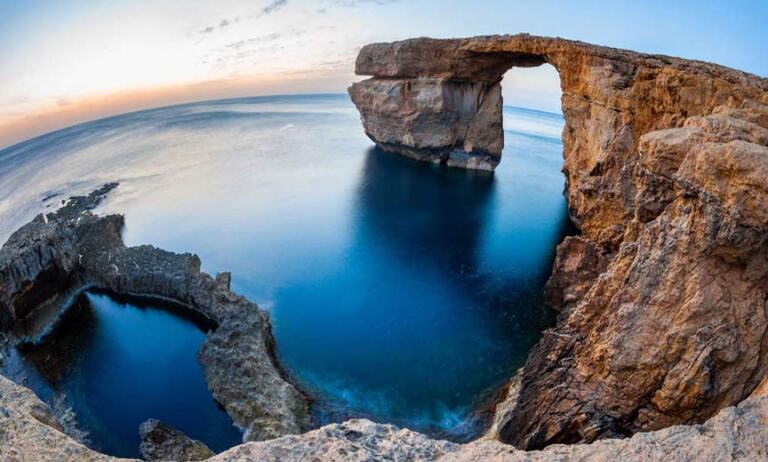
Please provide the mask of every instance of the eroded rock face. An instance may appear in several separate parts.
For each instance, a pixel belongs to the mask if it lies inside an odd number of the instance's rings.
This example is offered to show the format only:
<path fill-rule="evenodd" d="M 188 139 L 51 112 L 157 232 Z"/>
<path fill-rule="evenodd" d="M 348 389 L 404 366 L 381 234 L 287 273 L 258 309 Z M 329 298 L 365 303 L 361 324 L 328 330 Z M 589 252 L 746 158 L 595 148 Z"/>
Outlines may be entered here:
<path fill-rule="evenodd" d="M 199 441 L 190 438 L 182 432 L 154 419 L 150 419 L 140 425 L 139 432 L 141 440 L 140 451 L 142 458 L 146 461 L 174 461 L 178 462 L 195 461 L 201 461 L 215 455 L 206 445 Z"/>
<path fill-rule="evenodd" d="M 120 293 L 169 298 L 182 303 L 217 324 L 218 328 L 207 336 L 199 355 L 208 386 L 215 398 L 243 431 L 246 442 L 302 432 L 309 424 L 308 402 L 304 395 L 285 379 L 273 355 L 273 343 L 269 318 L 257 305 L 230 291 L 228 273 L 219 274 L 215 279 L 200 270 L 200 260 L 196 255 L 171 253 L 151 246 L 126 247 L 122 241 L 123 216 L 117 215 L 99 217 L 90 212 L 116 184 L 109 184 L 86 197 L 74 197 L 58 212 L 38 217 L 14 233 L 0 252 L 0 309 L 6 319 L 20 323 L 29 308 L 26 303 L 20 305 L 20 300 L 44 301 L 66 286 L 70 291 L 85 287 L 96 287 Z M 55 284 L 45 275 L 56 273 Z"/>
<path fill-rule="evenodd" d="M 549 306 L 559 310 L 566 308 L 581 300 L 593 284 L 596 278 L 606 270 L 609 260 L 607 253 L 604 248 L 593 241 L 576 236 L 567 236 L 558 247 L 551 275 L 545 287 L 545 299 Z"/>
<path fill-rule="evenodd" d="M 642 433 L 624 440 L 606 440 L 580 445 L 554 445 L 542 451 L 525 452 L 495 440 L 486 439 L 463 445 L 433 439 L 413 431 L 363 420 L 352 420 L 339 424 L 328 425 L 302 435 L 291 435 L 268 441 L 243 444 L 207 460 L 211 462 L 297 462 L 311 460 L 334 461 L 475 461 L 524 461 L 529 462 L 560 461 L 565 462 L 590 461 L 665 462 L 688 461 L 719 462 L 724 460 L 743 461 L 765 460 L 768 456 L 768 398 L 756 396 L 735 407 L 726 408 L 703 425 L 673 427 L 650 433 Z M 50 411 L 31 391 L 0 376 L 0 460 L 26 461 L 53 460 L 65 462 L 127 460 L 109 457 L 91 450 L 61 432 Z"/>
<path fill-rule="evenodd" d="M 418 79 L 377 79 L 355 84 L 350 88 L 350 95 L 360 110 L 366 133 L 385 150 L 396 152 L 415 159 L 437 163 L 445 163 L 451 166 L 492 171 L 498 164 L 503 146 L 503 128 L 501 122 L 501 88 L 497 83 L 457 81 L 437 78 L 422 78 Z"/>
<path fill-rule="evenodd" d="M 439 138 L 423 140 L 418 120 L 451 121 L 436 130 L 457 133 L 463 142 L 468 131 L 454 128 L 466 115 L 436 115 L 453 107 L 441 102 L 452 98 L 417 98 L 410 89 L 433 81 L 445 91 L 454 91 L 456 81 L 475 88 L 494 88 L 508 68 L 551 63 L 560 73 L 562 92 L 565 189 L 572 221 L 583 231 L 580 237 L 567 239 L 561 246 L 546 293 L 552 304 L 566 310 L 533 350 L 523 372 L 516 404 L 504 406 L 506 416 L 497 416 L 500 438 L 525 449 L 623 436 L 678 424 L 701 422 L 750 395 L 768 372 L 768 131 L 768 80 L 708 63 L 631 52 L 560 39 L 517 35 L 448 40 L 418 39 L 370 45 L 360 50 L 356 72 L 374 77 L 352 85 L 350 91 L 369 137 L 396 150 L 439 149 Z M 479 120 L 488 126 L 484 142 L 471 142 L 472 149 L 496 152 L 490 146 L 502 146 L 496 120 L 485 116 L 470 120 L 480 132 Z M 461 143 L 452 142 L 442 147 L 453 149 Z"/>

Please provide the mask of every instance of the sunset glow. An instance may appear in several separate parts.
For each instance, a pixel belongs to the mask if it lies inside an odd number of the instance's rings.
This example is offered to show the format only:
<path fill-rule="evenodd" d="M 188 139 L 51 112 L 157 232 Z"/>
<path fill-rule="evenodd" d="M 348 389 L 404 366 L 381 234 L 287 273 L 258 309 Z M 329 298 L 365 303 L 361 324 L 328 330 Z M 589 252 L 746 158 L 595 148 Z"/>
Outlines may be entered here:
<path fill-rule="evenodd" d="M 343 92 L 353 79 L 354 56 L 362 44 L 420 35 L 443 36 L 527 32 L 542 34 L 571 30 L 569 37 L 646 51 L 688 56 L 715 61 L 765 76 L 768 66 L 755 47 L 768 40 L 765 27 L 743 27 L 767 19 L 743 14 L 734 6 L 715 23 L 677 30 L 680 24 L 690 20 L 683 1 L 675 7 L 665 6 L 664 16 L 653 16 L 662 3 L 637 10 L 600 8 L 596 1 L 570 7 L 548 2 L 521 2 L 513 6 L 504 1 L 473 2 L 425 0 L 412 2 L 392 0 L 205 0 L 193 2 L 177 0 L 123 2 L 108 0 L 93 1 L 0 1 L 0 147 L 73 123 L 141 108 L 206 99 L 278 93 Z M 552 69 L 543 68 L 506 77 L 525 104 L 549 110 L 559 110 L 558 94 L 550 89 L 557 78 Z M 696 5 L 701 17 L 719 15 L 719 8 Z M 570 25 L 554 24 L 549 15 L 572 18 Z M 718 41 L 717 34 L 729 34 L 729 48 Z M 598 30 L 591 26 L 598 22 L 605 26 Z M 740 34 L 749 28 L 753 35 Z M 508 83 L 505 93 L 514 90 Z"/>

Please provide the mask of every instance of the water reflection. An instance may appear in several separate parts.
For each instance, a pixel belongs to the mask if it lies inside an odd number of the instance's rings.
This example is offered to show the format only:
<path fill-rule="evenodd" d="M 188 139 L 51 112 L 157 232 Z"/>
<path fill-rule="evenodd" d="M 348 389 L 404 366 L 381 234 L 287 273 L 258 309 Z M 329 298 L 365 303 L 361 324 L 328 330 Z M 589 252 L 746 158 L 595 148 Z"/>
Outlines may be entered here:
<path fill-rule="evenodd" d="M 39 343 L 29 343 L 18 345 L 17 350 L 25 365 L 33 367 L 35 375 L 44 380 L 45 384 L 53 390 L 61 389 L 65 378 L 69 377 L 83 359 L 86 353 L 92 346 L 94 339 L 93 333 L 97 330 L 99 320 L 85 297 L 80 296 L 76 301 L 59 321 L 55 332 L 64 332 L 64 335 L 48 335 L 42 338 Z"/>
<path fill-rule="evenodd" d="M 457 440 L 469 439 L 482 430 L 482 422 L 472 418 L 476 409 L 522 362 L 543 328 L 551 324 L 553 318 L 541 301 L 542 275 L 551 267 L 551 250 L 537 247 L 538 241 L 522 235 L 517 243 L 504 232 L 493 231 L 499 206 L 496 197 L 496 177 L 486 173 L 457 170 L 421 163 L 370 148 L 366 154 L 352 210 L 354 235 L 344 257 L 347 264 L 315 285 L 298 285 L 282 290 L 275 303 L 275 321 L 280 356 L 305 386 L 321 398 L 315 412 L 320 423 L 361 415 L 378 421 L 391 422 Z M 512 260 L 516 246 L 533 248 L 534 260 L 522 271 L 513 275 L 489 273 L 487 250 Z M 540 246 L 550 246 L 559 239 L 558 230 L 548 229 L 541 237 Z M 556 202 L 551 211 L 562 210 Z M 315 305 L 319 309 L 298 309 Z"/>
<path fill-rule="evenodd" d="M 358 191 L 358 203 L 356 208 L 358 236 L 363 238 L 362 247 L 372 246 L 381 251 L 390 252 L 391 256 L 413 264 L 417 262 L 443 270 L 473 273 L 476 269 L 478 244 L 484 236 L 484 226 L 488 221 L 489 208 L 494 192 L 494 175 L 487 172 L 462 171 L 409 160 L 372 147 L 367 153 Z"/>

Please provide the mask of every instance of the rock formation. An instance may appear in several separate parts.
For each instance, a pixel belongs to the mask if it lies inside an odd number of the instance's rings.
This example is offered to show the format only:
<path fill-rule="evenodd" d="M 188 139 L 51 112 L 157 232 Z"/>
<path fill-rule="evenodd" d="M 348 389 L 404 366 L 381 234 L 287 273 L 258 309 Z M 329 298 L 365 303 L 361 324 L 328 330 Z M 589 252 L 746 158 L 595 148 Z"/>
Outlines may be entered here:
<path fill-rule="evenodd" d="M 61 304 L 65 295 L 91 286 L 123 294 L 145 295 L 175 300 L 216 323 L 217 328 L 209 333 L 199 352 L 199 358 L 209 388 L 215 398 L 244 432 L 244 441 L 261 440 L 303 431 L 309 423 L 307 398 L 292 385 L 286 381 L 273 356 L 273 341 L 268 316 L 253 303 L 229 290 L 229 273 L 219 274 L 215 279 L 200 270 L 200 260 L 196 255 L 171 253 L 151 246 L 125 247 L 120 234 L 125 220 L 119 215 L 100 217 L 90 212 L 116 184 L 109 184 L 85 197 L 74 197 L 56 213 L 39 216 L 13 234 L 0 251 L 0 313 L 16 336 L 29 335 L 19 331 L 32 307 L 47 303 Z"/>
<path fill-rule="evenodd" d="M 206 460 L 210 462 L 297 462 L 311 460 L 334 461 L 358 461 L 387 460 L 407 462 L 426 461 L 553 461 L 571 462 L 582 461 L 670 462 L 695 460 L 704 462 L 765 460 L 768 456 L 768 398 L 755 396 L 736 407 L 727 408 L 702 425 L 673 427 L 650 433 L 643 433 L 624 440 L 605 440 L 590 444 L 574 445 L 553 445 L 542 451 L 525 452 L 494 440 L 486 439 L 463 445 L 433 439 L 412 431 L 362 420 L 351 420 L 341 424 L 334 424 L 300 435 L 291 435 L 268 441 L 243 444 Z M 109 457 L 91 450 L 64 434 L 48 408 L 31 391 L 0 376 L 0 460 L 19 461 L 49 460 L 86 462 L 127 460 Z"/>
<path fill-rule="evenodd" d="M 140 425 L 139 432 L 141 438 L 140 453 L 144 461 L 171 461 L 180 462 L 205 460 L 215 455 L 206 445 L 199 441 L 190 438 L 182 432 L 154 419 L 150 419 Z"/>
<path fill-rule="evenodd" d="M 365 132 L 384 148 L 413 157 L 473 168 L 492 168 L 499 159 L 502 143 L 499 82 L 507 69 L 550 63 L 560 74 L 562 93 L 565 190 L 571 218 L 583 233 L 562 243 L 547 291 L 548 299 L 563 311 L 554 330 L 547 331 L 526 362 L 515 404 L 498 409 L 506 414 L 499 438 L 523 448 L 539 448 L 555 443 L 575 443 L 703 421 L 749 396 L 768 370 L 768 80 L 713 64 L 601 47 L 562 39 L 518 35 L 449 40 L 419 39 L 368 45 L 359 52 L 355 72 L 374 77 L 354 84 L 349 91 L 360 112 Z"/>

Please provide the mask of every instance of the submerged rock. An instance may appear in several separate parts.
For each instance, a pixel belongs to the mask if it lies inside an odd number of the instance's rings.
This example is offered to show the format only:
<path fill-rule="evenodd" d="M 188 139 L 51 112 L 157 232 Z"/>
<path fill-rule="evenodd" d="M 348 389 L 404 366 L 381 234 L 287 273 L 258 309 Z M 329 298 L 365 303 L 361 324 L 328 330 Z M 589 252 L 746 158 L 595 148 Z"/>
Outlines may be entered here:
<path fill-rule="evenodd" d="M 121 215 L 97 216 L 90 212 L 116 184 L 109 184 L 85 197 L 74 197 L 59 211 L 38 217 L 14 233 L 0 251 L 0 312 L 8 322 L 20 324 L 35 306 L 85 287 L 95 287 L 119 293 L 166 298 L 177 301 L 214 322 L 218 327 L 207 335 L 199 356 L 208 385 L 214 397 L 245 433 L 245 440 L 264 439 L 303 431 L 309 424 L 308 402 L 304 395 L 285 379 L 274 357 L 270 323 L 267 314 L 245 298 L 230 291 L 228 274 L 220 275 L 215 279 L 200 270 L 200 260 L 196 255 L 171 253 L 148 245 L 125 247 L 120 236 L 125 221 Z"/>
<path fill-rule="evenodd" d="M 141 439 L 140 452 L 143 459 L 147 461 L 172 461 L 176 462 L 195 461 L 201 461 L 215 455 L 206 445 L 199 441 L 190 438 L 182 432 L 154 419 L 150 419 L 140 425 L 139 430 Z"/>
<path fill-rule="evenodd" d="M 386 149 L 432 160 L 430 153 L 463 150 L 469 156 L 492 155 L 496 163 L 502 147 L 499 84 L 507 69 L 550 63 L 559 72 L 562 90 L 565 191 L 572 219 L 583 233 L 561 243 L 546 294 L 551 305 L 564 309 L 555 328 L 545 332 L 525 365 L 515 402 L 498 407 L 499 438 L 522 448 L 541 448 L 554 443 L 572 443 L 627 436 L 679 424 L 698 423 L 747 398 L 768 373 L 768 123 L 768 80 L 713 64 L 602 47 L 574 41 L 522 35 L 443 40 L 417 39 L 368 45 L 359 52 L 355 72 L 374 77 L 354 84 L 349 90 L 368 135 Z M 476 103 L 480 101 L 493 102 L 494 110 Z"/>

